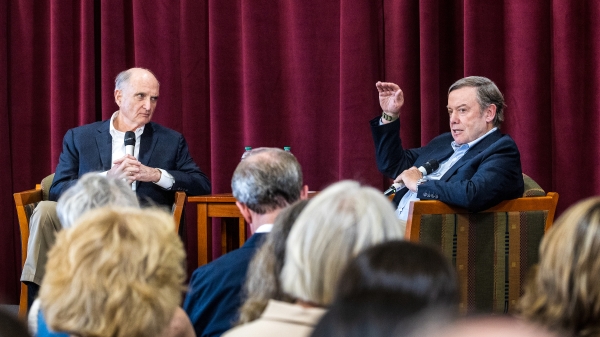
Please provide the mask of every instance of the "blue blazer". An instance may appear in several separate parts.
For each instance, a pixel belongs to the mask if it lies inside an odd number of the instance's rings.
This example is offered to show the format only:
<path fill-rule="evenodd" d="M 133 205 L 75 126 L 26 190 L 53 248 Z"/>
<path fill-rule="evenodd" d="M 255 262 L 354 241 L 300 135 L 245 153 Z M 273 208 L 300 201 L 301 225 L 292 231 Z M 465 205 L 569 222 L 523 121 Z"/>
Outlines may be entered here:
<path fill-rule="evenodd" d="M 515 142 L 510 136 L 501 134 L 497 129 L 475 145 L 438 180 L 432 180 L 422 184 L 418 188 L 417 197 L 422 200 L 433 199 L 464 208 L 472 212 L 478 212 L 489 208 L 504 200 L 517 198 L 523 195 L 524 186 L 519 151 Z M 372 133 L 375 145 L 377 165 L 380 172 L 393 179 L 405 170 L 413 166 L 418 167 L 431 159 L 435 159 L 441 162 L 451 156 L 454 152 L 451 146 L 453 139 L 451 133 L 445 133 L 435 138 L 424 147 L 405 150 L 402 146 L 401 140 L 399 136 L 400 126 L 399 120 L 379 126 L 379 117 L 370 121 Z M 409 189 L 405 188 L 396 193 L 393 201 L 396 206 Z"/>
<path fill-rule="evenodd" d="M 254 233 L 242 247 L 226 254 L 214 261 L 195 270 L 190 281 L 188 292 L 185 298 L 183 308 L 189 316 L 198 337 L 211 336 L 219 336 L 231 328 L 233 323 L 237 320 L 242 301 L 242 287 L 245 282 L 248 266 L 257 249 L 262 245 L 267 234 L 263 233 Z"/>
<path fill-rule="evenodd" d="M 166 206 L 170 208 L 173 204 L 175 191 L 184 191 L 189 195 L 211 194 L 211 187 L 209 179 L 198 167 L 190 156 L 187 144 L 183 136 L 179 133 L 155 123 L 151 122 L 145 126 L 140 142 L 139 161 L 146 166 L 164 169 L 174 177 L 175 183 L 169 191 L 151 182 L 138 182 L 136 192 L 142 204 L 152 203 Z M 56 201 L 64 191 L 82 175 L 89 172 L 110 170 L 112 163 L 112 137 L 109 131 L 109 120 L 89 124 L 71 129 L 65 135 L 63 141 L 63 147 L 49 193 L 50 200 Z"/>

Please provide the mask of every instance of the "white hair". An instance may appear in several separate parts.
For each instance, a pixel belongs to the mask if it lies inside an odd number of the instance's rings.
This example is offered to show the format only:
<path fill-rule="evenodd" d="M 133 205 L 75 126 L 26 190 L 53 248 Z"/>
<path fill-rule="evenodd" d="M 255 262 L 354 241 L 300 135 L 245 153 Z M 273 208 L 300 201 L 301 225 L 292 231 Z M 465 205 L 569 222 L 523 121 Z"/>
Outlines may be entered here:
<path fill-rule="evenodd" d="M 286 243 L 286 254 L 285 263 L 280 277 L 283 291 L 295 298 L 320 305 L 331 304 L 340 274 L 350 260 L 363 250 L 380 242 L 404 238 L 404 231 L 395 215 L 392 204 L 381 192 L 371 187 L 365 187 L 354 181 L 343 181 L 332 185 L 313 198 L 294 224 Z"/>
<path fill-rule="evenodd" d="M 77 183 L 64 192 L 59 199 L 56 208 L 57 214 L 63 228 L 71 228 L 79 217 L 89 210 L 109 205 L 139 208 L 139 203 L 136 195 L 132 190 L 130 186 L 122 180 L 109 178 L 96 173 L 87 173 L 80 178 Z"/>

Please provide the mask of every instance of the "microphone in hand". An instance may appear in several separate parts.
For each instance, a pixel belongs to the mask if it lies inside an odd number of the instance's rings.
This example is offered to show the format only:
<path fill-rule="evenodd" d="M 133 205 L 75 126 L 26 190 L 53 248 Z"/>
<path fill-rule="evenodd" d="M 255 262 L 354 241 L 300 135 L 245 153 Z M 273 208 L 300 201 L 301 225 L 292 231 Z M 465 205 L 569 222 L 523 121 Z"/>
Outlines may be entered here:
<path fill-rule="evenodd" d="M 134 155 L 134 150 L 136 141 L 136 137 L 134 132 L 132 131 L 127 131 L 124 137 L 125 153 L 132 156 Z"/>
<path fill-rule="evenodd" d="M 390 196 L 388 195 L 394 194 L 401 189 L 405 187 L 405 184 L 401 183 L 395 183 L 391 185 L 384 193 L 385 196 Z"/>
<path fill-rule="evenodd" d="M 417 169 L 423 174 L 423 178 L 424 177 L 430 174 L 439 168 L 439 163 L 437 160 L 433 159 L 425 163 Z M 401 183 L 395 183 L 383 193 L 386 196 L 396 193 L 401 189 L 405 187 L 405 184 Z"/>

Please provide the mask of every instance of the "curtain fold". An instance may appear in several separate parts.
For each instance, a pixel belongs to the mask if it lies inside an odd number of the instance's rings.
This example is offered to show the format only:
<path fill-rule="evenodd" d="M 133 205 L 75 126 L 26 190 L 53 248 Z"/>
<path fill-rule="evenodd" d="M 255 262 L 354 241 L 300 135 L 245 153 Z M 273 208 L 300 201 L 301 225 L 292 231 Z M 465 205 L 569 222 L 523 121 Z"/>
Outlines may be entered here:
<path fill-rule="evenodd" d="M 214 193 L 229 192 L 231 177 L 245 146 L 290 146 L 303 167 L 305 182 L 314 191 L 342 179 L 354 179 L 382 190 L 390 181 L 377 172 L 368 120 L 380 114 L 375 81 L 396 81 L 404 91 L 405 101 L 401 116 L 401 136 L 406 147 L 417 147 L 449 129 L 446 107 L 448 86 L 461 77 L 478 74 L 493 79 L 504 94 L 508 105 L 502 131 L 513 136 L 521 151 L 523 170 L 546 190 L 560 192 L 559 213 L 577 200 L 600 193 L 600 173 L 595 167 L 600 163 L 599 104 L 600 2 L 569 0 L 451 0 L 307 1 L 277 0 L 114 0 L 92 1 L 62 0 L 6 0 L 0 7 L 0 24 L 7 32 L 0 37 L 0 158 L 3 164 L 0 185 L 1 214 L 8 224 L 0 228 L 0 267 L 7 272 L 0 280 L 1 302 L 16 303 L 20 265 L 19 235 L 12 193 L 31 188 L 55 169 L 65 132 L 70 128 L 110 117 L 117 109 L 113 95 L 115 75 L 132 66 L 151 68 L 160 82 L 160 100 L 153 120 L 185 134 L 193 158 L 211 179 Z M 187 207 L 187 242 L 190 260 L 195 261 L 195 209 Z M 215 251 L 220 245 L 219 238 L 214 238 Z"/>

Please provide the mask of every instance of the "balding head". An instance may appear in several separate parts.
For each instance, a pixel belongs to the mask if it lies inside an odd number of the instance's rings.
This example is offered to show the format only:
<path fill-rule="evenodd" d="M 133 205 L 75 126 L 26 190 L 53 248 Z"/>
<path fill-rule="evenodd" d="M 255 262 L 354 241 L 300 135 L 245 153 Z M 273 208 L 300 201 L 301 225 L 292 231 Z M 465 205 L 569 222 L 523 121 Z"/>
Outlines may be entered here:
<path fill-rule="evenodd" d="M 157 105 L 159 94 L 159 82 L 150 70 L 141 68 L 132 68 L 120 73 L 115 80 L 115 88 L 114 95 L 116 104 L 120 107 L 114 122 L 114 127 L 120 132 L 133 131 L 139 128 L 150 122 Z"/>
<path fill-rule="evenodd" d="M 254 212 L 262 214 L 282 208 L 300 199 L 303 184 L 301 166 L 291 153 L 275 148 L 258 148 L 252 150 L 244 160 L 239 163 L 233 175 L 231 184 L 234 197 Z"/>
<path fill-rule="evenodd" d="M 138 78 L 142 78 L 153 79 L 159 86 L 159 82 L 153 72 L 148 69 L 144 68 L 134 68 L 136 67 L 125 70 L 119 73 L 115 79 L 115 90 L 124 90 L 129 83 L 130 79 L 133 77 Z"/>

